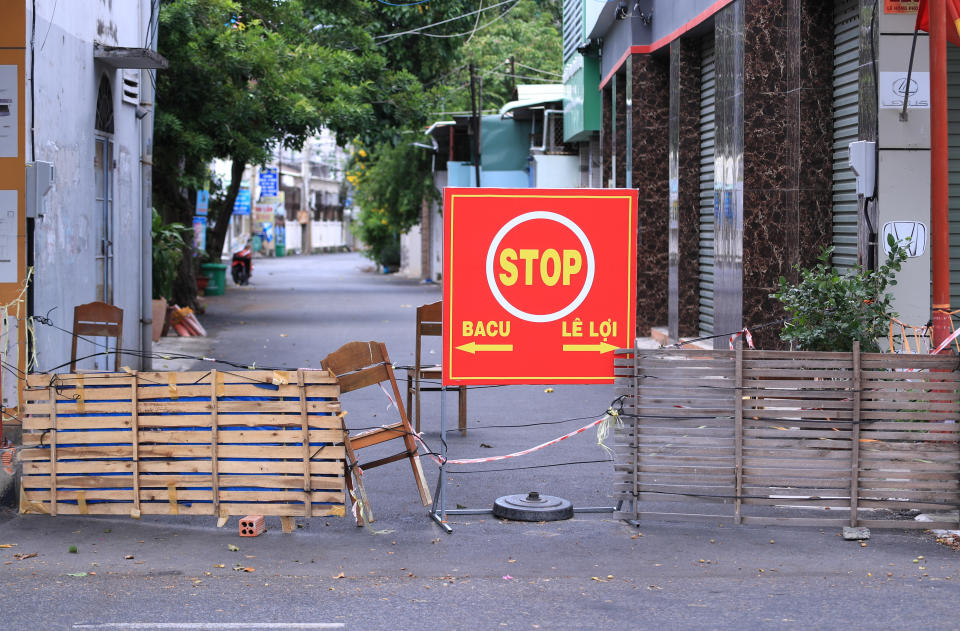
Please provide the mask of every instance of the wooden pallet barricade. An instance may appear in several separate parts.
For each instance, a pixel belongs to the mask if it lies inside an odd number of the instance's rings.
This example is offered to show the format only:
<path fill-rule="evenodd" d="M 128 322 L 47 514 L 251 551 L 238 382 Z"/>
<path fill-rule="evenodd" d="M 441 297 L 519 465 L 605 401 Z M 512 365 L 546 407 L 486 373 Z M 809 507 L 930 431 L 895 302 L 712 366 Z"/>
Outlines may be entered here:
<path fill-rule="evenodd" d="M 213 370 L 206 372 L 162 372 L 29 375 L 24 393 L 21 512 L 56 514 L 171 514 L 214 515 L 225 521 L 228 516 L 254 514 L 281 516 L 341 516 L 345 515 L 344 474 L 345 455 L 338 382 L 325 371 Z"/>

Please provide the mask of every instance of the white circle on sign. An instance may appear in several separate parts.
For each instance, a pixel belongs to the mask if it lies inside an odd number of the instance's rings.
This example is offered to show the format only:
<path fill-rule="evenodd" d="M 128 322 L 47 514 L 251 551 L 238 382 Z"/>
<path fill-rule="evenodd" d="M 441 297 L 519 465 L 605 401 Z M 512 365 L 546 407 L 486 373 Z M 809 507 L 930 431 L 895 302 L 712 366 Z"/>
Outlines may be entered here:
<path fill-rule="evenodd" d="M 532 211 L 518 216 L 507 222 L 496 234 L 488 250 L 486 261 L 486 275 L 489 287 L 496 300 L 508 313 L 525 321 L 542 323 L 554 321 L 568 315 L 581 305 L 589 293 L 594 279 L 595 261 L 591 245 L 586 235 L 578 225 L 569 219 L 557 213 L 546 211 Z M 497 248 L 502 240 L 512 229 L 521 224 L 535 219 L 543 219 L 559 223 L 574 233 L 580 241 L 586 255 L 587 273 L 583 288 L 572 302 L 560 310 L 546 314 L 533 314 L 518 309 L 503 296 L 497 285 L 494 272 L 494 261 Z"/>

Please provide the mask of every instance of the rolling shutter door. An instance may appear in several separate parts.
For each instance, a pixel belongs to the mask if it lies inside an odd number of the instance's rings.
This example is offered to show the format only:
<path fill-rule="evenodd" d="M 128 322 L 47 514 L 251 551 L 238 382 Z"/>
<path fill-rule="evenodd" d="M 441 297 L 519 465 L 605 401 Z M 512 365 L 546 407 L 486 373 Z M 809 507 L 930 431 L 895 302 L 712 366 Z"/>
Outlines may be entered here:
<path fill-rule="evenodd" d="M 859 49 L 859 0 L 843 0 L 834 6 L 834 57 L 832 110 L 833 114 L 833 137 L 832 208 L 833 212 L 832 241 L 834 248 L 832 262 L 835 267 L 842 269 L 853 269 L 857 266 L 858 244 L 858 209 L 855 177 L 848 163 L 848 144 L 859 139 L 858 117 Z"/>
<path fill-rule="evenodd" d="M 950 293 L 951 309 L 960 308 L 960 48 L 948 44 L 947 50 L 948 115 L 949 157 L 949 244 Z"/>
<path fill-rule="evenodd" d="M 701 55 L 700 134 L 700 183 L 699 226 L 699 326 L 701 335 L 709 335 L 714 333 L 714 237 L 715 221 L 714 217 L 715 119 L 715 70 L 714 39 L 711 35 L 704 38 Z"/>

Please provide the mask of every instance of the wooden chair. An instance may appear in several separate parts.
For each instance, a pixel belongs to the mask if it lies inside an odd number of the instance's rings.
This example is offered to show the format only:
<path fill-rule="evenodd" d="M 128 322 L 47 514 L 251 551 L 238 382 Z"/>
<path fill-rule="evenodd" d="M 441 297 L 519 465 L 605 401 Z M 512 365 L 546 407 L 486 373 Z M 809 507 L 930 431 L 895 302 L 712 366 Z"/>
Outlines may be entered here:
<path fill-rule="evenodd" d="M 342 394 L 365 387 L 390 382 L 400 421 L 380 427 L 359 432 L 351 435 L 345 431 L 345 444 L 349 465 L 353 470 L 362 499 L 365 494 L 360 479 L 361 471 L 371 469 L 397 460 L 408 459 L 423 503 L 428 506 L 432 500 L 422 469 L 412 428 L 407 417 L 386 348 L 382 342 L 371 341 L 347 343 L 323 359 L 320 365 L 338 379 Z M 361 449 L 391 440 L 402 440 L 405 449 L 398 453 L 359 465 L 355 453 Z M 354 491 L 348 471 L 346 482 L 349 491 Z M 368 521 L 373 521 L 367 504 Z M 358 525 L 363 524 L 358 510 Z"/>
<path fill-rule="evenodd" d="M 420 432 L 421 422 L 421 410 L 420 393 L 424 391 L 439 391 L 443 388 L 438 385 L 423 385 L 421 381 L 428 381 L 439 382 L 442 377 L 442 364 L 422 365 L 422 336 L 442 336 L 442 300 L 434 303 L 423 305 L 417 308 L 415 364 L 412 369 L 407 369 L 407 408 L 415 411 L 413 415 L 416 431 Z M 467 412 L 467 390 L 465 386 L 457 386 L 459 407 L 458 428 L 462 435 L 466 436 L 467 426 L 466 422 Z"/>
<path fill-rule="evenodd" d="M 103 302 L 95 302 L 79 305 L 74 308 L 73 334 L 71 355 L 70 372 L 76 372 L 77 349 L 77 342 L 79 337 L 112 337 L 116 339 L 115 361 L 114 370 L 119 370 L 122 340 L 123 309 Z"/>

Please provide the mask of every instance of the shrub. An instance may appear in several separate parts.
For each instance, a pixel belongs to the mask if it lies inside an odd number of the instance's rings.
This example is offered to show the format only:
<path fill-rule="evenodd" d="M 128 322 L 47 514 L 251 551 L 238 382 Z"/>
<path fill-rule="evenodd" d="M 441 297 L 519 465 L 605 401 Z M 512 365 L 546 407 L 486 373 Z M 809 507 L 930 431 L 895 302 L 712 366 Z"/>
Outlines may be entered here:
<path fill-rule="evenodd" d="M 889 236 L 890 254 L 877 270 L 861 270 L 841 273 L 828 263 L 834 247 L 825 248 L 819 257 L 819 263 L 810 269 L 802 269 L 797 265 L 800 276 L 799 282 L 791 286 L 782 275 L 779 280 L 779 291 L 770 295 L 782 303 L 788 317 L 781 332 L 781 338 L 794 344 L 801 349 L 815 351 L 852 351 L 853 341 L 859 341 L 863 352 L 879 352 L 878 339 L 886 335 L 890 319 L 897 315 L 891 308 L 891 296 L 885 292 L 887 288 L 897 284 L 894 275 L 906 258 L 906 251 Z"/>

